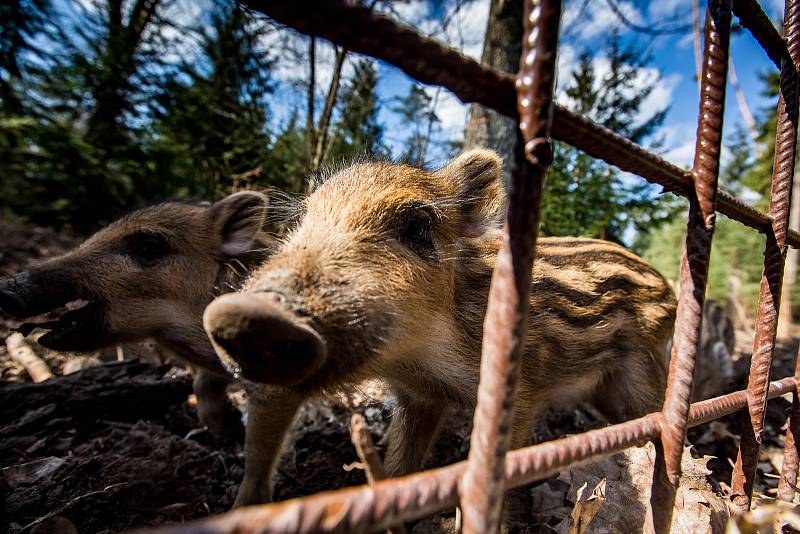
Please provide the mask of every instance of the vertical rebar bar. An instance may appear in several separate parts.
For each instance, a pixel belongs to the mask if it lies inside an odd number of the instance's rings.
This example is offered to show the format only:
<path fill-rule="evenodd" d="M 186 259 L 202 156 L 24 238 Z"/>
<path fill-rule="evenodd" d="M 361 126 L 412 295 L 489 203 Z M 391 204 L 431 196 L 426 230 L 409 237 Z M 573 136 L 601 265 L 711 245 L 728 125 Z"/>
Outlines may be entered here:
<path fill-rule="evenodd" d="M 691 172 L 695 192 L 689 199 L 689 216 L 685 249 L 681 264 L 679 300 L 671 359 L 662 417 L 661 443 L 657 443 L 657 455 L 651 499 L 656 532 L 669 532 L 679 478 L 690 404 L 695 360 L 701 328 L 703 304 L 715 217 L 715 203 L 719 170 L 731 17 L 731 0 L 711 0 L 706 11 L 704 57 L 695 156 Z"/>
<path fill-rule="evenodd" d="M 518 107 L 521 118 L 509 190 L 509 202 L 503 239 L 492 280 L 484 326 L 480 382 L 467 468 L 460 487 L 464 534 L 497 532 L 499 526 L 505 485 L 505 457 L 509 444 L 515 397 L 528 314 L 531 273 L 537 233 L 544 172 L 552 160 L 552 150 L 549 141 L 553 112 L 553 95 L 561 6 L 560 0 L 526 0 L 522 57 L 516 82 Z"/>
<path fill-rule="evenodd" d="M 784 21 L 784 34 L 792 63 L 783 62 L 781 72 L 781 93 L 779 97 L 778 112 L 779 122 L 784 123 L 789 117 L 784 115 L 789 110 L 797 115 L 798 98 L 797 93 L 797 68 L 800 63 L 800 35 L 798 31 L 800 24 L 800 2 L 793 0 L 786 2 Z M 783 500 L 792 502 L 796 494 L 800 440 L 800 399 L 796 390 L 793 393 L 792 404 L 789 413 L 784 450 L 784 456 L 778 491 L 778 497 Z M 800 377 L 800 353 L 796 357 L 795 378 Z M 796 92 L 792 95 L 783 95 L 793 86 Z M 789 68 L 794 65 L 794 69 Z"/>
<path fill-rule="evenodd" d="M 796 64 L 798 57 L 798 23 L 798 1 L 788 0 L 785 5 L 784 34 L 791 57 L 782 59 L 775 151 L 769 212 L 772 232 L 767 233 L 764 264 L 761 280 L 755 339 L 747 390 L 749 415 L 743 423 L 740 447 L 732 479 L 731 504 L 734 511 L 741 512 L 749 510 L 759 452 L 780 306 L 783 271 L 787 248 L 788 222 L 790 209 L 796 144 L 798 105 Z M 787 482 L 796 482 L 797 471 L 796 430 L 796 405 L 793 412 L 787 434 L 784 476 L 780 485 L 781 497 L 793 497 L 794 492 Z"/>

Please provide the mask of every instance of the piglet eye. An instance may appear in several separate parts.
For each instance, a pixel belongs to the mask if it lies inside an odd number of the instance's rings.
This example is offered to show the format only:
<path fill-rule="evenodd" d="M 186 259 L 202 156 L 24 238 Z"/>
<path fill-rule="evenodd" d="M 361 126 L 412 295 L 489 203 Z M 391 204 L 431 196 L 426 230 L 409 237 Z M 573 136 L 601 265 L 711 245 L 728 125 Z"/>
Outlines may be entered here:
<path fill-rule="evenodd" d="M 153 263 L 167 255 L 170 251 L 169 245 L 165 237 L 157 234 L 145 233 L 139 233 L 128 236 L 125 249 L 127 254 L 138 263 L 145 266 Z"/>
<path fill-rule="evenodd" d="M 430 257 L 435 250 L 433 240 L 433 230 L 434 222 L 430 213 L 422 209 L 414 209 L 407 212 L 400 226 L 400 230 L 399 239 L 416 253 L 422 257 Z"/>

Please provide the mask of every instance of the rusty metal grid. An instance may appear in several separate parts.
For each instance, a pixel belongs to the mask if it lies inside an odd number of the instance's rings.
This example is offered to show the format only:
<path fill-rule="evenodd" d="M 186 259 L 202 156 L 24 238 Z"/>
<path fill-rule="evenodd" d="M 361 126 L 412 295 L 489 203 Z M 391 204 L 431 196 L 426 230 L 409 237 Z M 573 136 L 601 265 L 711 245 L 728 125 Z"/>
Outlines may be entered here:
<path fill-rule="evenodd" d="M 793 393 L 778 498 L 790 501 L 795 499 L 800 441 L 800 363 L 794 376 L 769 382 L 787 246 L 799 247 L 800 234 L 788 228 L 796 144 L 798 105 L 798 66 L 800 62 L 800 0 L 787 0 L 782 37 L 755 0 L 710 0 L 706 13 L 704 58 L 695 160 L 688 172 L 601 126 L 552 103 L 561 2 L 557 0 L 526 0 L 523 57 L 517 77 L 496 72 L 361 6 L 341 1 L 247 0 L 248 6 L 304 33 L 320 36 L 348 49 L 392 63 L 417 80 L 447 88 L 464 101 L 482 104 L 521 121 L 513 166 L 504 241 L 492 281 L 486 319 L 479 395 L 468 461 L 445 467 L 367 485 L 266 505 L 248 507 L 185 525 L 169 528 L 163 532 L 247 533 L 252 532 L 351 532 L 376 531 L 461 504 L 465 533 L 497 532 L 504 491 L 652 440 L 657 451 L 651 500 L 656 531 L 669 531 L 687 428 L 748 408 L 732 484 L 731 508 L 736 512 L 749 509 L 766 403 L 770 398 Z M 509 452 L 511 416 L 519 370 L 519 337 L 525 326 L 543 175 L 552 158 L 549 135 L 689 199 L 688 231 L 681 269 L 681 287 L 664 409 L 634 420 Z M 762 232 L 767 239 L 748 389 L 689 405 L 716 211 Z M 769 214 L 759 212 L 717 187 L 732 13 L 749 30 L 781 72 L 776 145 Z"/>

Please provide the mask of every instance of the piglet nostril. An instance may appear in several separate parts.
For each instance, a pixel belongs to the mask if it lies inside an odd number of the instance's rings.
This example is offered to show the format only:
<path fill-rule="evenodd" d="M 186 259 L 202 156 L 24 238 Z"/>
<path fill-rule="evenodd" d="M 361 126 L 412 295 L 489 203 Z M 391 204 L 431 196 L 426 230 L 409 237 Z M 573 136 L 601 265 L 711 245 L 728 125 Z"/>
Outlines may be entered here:
<path fill-rule="evenodd" d="M 326 355 L 325 343 L 319 334 L 290 312 L 280 306 L 280 301 L 270 294 L 259 292 L 255 293 L 224 295 L 210 304 L 204 314 L 204 326 L 221 359 L 244 379 L 267 384 L 293 385 L 300 382 L 318 369 L 324 362 Z"/>

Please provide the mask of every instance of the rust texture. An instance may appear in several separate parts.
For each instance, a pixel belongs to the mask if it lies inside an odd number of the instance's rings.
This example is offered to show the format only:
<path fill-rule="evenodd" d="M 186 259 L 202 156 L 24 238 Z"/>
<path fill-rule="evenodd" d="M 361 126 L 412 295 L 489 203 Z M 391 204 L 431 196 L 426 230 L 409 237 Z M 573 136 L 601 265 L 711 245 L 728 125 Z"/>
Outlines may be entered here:
<path fill-rule="evenodd" d="M 235 532 L 239 534 L 259 533 L 362 532 L 382 530 L 397 522 L 414 520 L 451 507 L 457 503 L 458 485 L 466 469 L 467 462 L 460 462 L 449 466 L 362 486 L 323 493 L 273 504 L 247 507 L 216 516 L 178 526 L 159 529 L 161 534 L 186 534 L 193 533 L 218 534 Z M 658 435 L 659 419 L 658 414 L 651 414 L 639 419 L 510 452 L 505 467 L 506 489 L 548 477 L 568 466 L 578 465 L 601 458 L 654 439 Z"/>
<path fill-rule="evenodd" d="M 323 37 L 354 52 L 365 54 L 392 64 L 422 83 L 446 87 L 464 102 L 481 104 L 513 118 L 518 118 L 513 76 L 495 71 L 407 28 L 362 6 L 334 0 L 316 0 L 311 10 L 308 3 L 291 0 L 245 0 L 245 4 L 299 31 Z M 693 192 L 690 174 L 627 139 L 556 104 L 554 110 L 552 137 L 582 150 L 592 156 L 684 196 Z M 719 212 L 763 232 L 770 232 L 770 220 L 767 216 L 721 190 L 716 197 Z M 782 55 L 789 56 L 785 43 L 778 35 L 778 40 L 764 37 Z M 800 235 L 792 229 L 789 240 L 791 247 L 800 248 Z M 770 34 L 763 24 L 756 24 L 757 35 Z M 743 2 L 741 9 L 745 9 L 755 2 Z M 772 33 L 777 34 L 772 25 Z"/>
<path fill-rule="evenodd" d="M 698 402 L 690 407 L 688 427 L 694 427 L 712 421 L 721 417 L 741 410 L 747 407 L 747 390 L 741 390 L 718 397 Z M 768 398 L 772 399 L 791 392 L 796 389 L 799 382 L 795 377 L 787 377 L 770 384 Z"/>
<path fill-rule="evenodd" d="M 552 119 L 553 95 L 561 9 L 561 0 L 526 0 L 525 5 L 522 55 L 516 83 L 520 122 L 509 189 L 509 201 L 503 238 L 492 279 L 484 325 L 480 378 L 467 469 L 462 482 L 460 499 L 464 534 L 490 533 L 498 531 L 504 493 L 505 456 L 509 447 L 514 417 L 514 403 L 520 371 L 520 362 L 527 325 L 531 276 L 538 226 L 544 174 L 552 159 L 552 148 L 549 141 Z"/>
<path fill-rule="evenodd" d="M 706 11 L 704 59 L 701 84 L 700 104 L 694 162 L 691 171 L 695 192 L 689 199 L 689 218 L 685 248 L 680 271 L 680 291 L 671 359 L 662 420 L 661 443 L 657 445 L 657 453 L 651 497 L 655 527 L 658 532 L 667 532 L 671 523 L 674 501 L 681 472 L 681 463 L 688 420 L 696 353 L 698 348 L 712 237 L 716 213 L 715 206 L 719 169 L 731 19 L 731 0 L 710 0 Z"/>
<path fill-rule="evenodd" d="M 797 0 L 788 0 L 786 4 L 784 30 L 792 55 L 783 59 L 781 71 L 780 92 L 777 114 L 777 129 L 769 212 L 772 223 L 772 232 L 767 234 L 764 264 L 761 280 L 754 346 L 747 391 L 749 416 L 743 423 L 740 448 L 732 478 L 731 503 L 734 510 L 741 512 L 749 509 L 761 440 L 776 333 L 781 297 L 781 289 L 787 246 L 788 222 L 790 208 L 795 156 L 797 128 L 797 74 L 792 60 L 798 58 L 798 33 L 800 21 Z"/>
<path fill-rule="evenodd" d="M 768 16 L 756 0 L 733 0 L 733 12 L 739 20 L 741 25 L 749 31 L 759 43 L 778 69 L 782 69 L 782 60 L 789 57 L 786 43 Z"/>
<path fill-rule="evenodd" d="M 159 529 L 161 534 L 219 534 L 235 532 L 242 534 L 333 532 L 365 532 L 385 529 L 399 522 L 414 520 L 452 507 L 457 503 L 458 484 L 465 470 L 466 462 L 460 462 L 446 467 L 366 485 L 266 505 L 252 506 L 178 526 Z M 506 462 L 506 490 L 551 476 L 562 470 L 596 460 L 657 438 L 661 424 L 659 412 L 642 418 L 510 452 Z M 688 426 L 696 426 L 743 409 L 748 404 L 745 390 L 692 404 Z M 769 397 L 774 398 L 796 389 L 798 384 L 793 376 L 770 384 Z"/>
<path fill-rule="evenodd" d="M 783 461 L 781 469 L 781 477 L 778 488 L 778 498 L 785 501 L 793 502 L 796 494 L 798 467 L 798 448 L 800 445 L 800 403 L 796 389 L 792 396 L 792 404 L 790 408 L 785 440 L 783 455 Z"/>
<path fill-rule="evenodd" d="M 797 391 L 793 391 L 792 407 L 790 408 L 784 450 L 784 459 L 781 471 L 782 475 L 778 490 L 778 498 L 790 502 L 794 500 L 796 493 L 800 442 L 800 399 Z M 782 79 L 780 85 L 784 86 L 783 78 L 789 74 L 794 75 L 795 79 L 795 88 L 799 82 L 795 71 L 800 63 L 800 39 L 798 38 L 800 10 L 800 4 L 795 0 L 786 3 L 784 28 L 791 61 L 795 68 L 793 72 L 787 73 L 782 69 L 781 73 Z M 779 101 L 779 113 L 789 110 L 797 114 L 797 96 L 793 99 L 782 95 Z M 795 378 L 800 377 L 800 357 L 796 363 Z M 784 109 L 780 107 L 782 102 L 786 105 Z M 787 61 L 783 63 L 785 68 L 789 62 Z"/>

